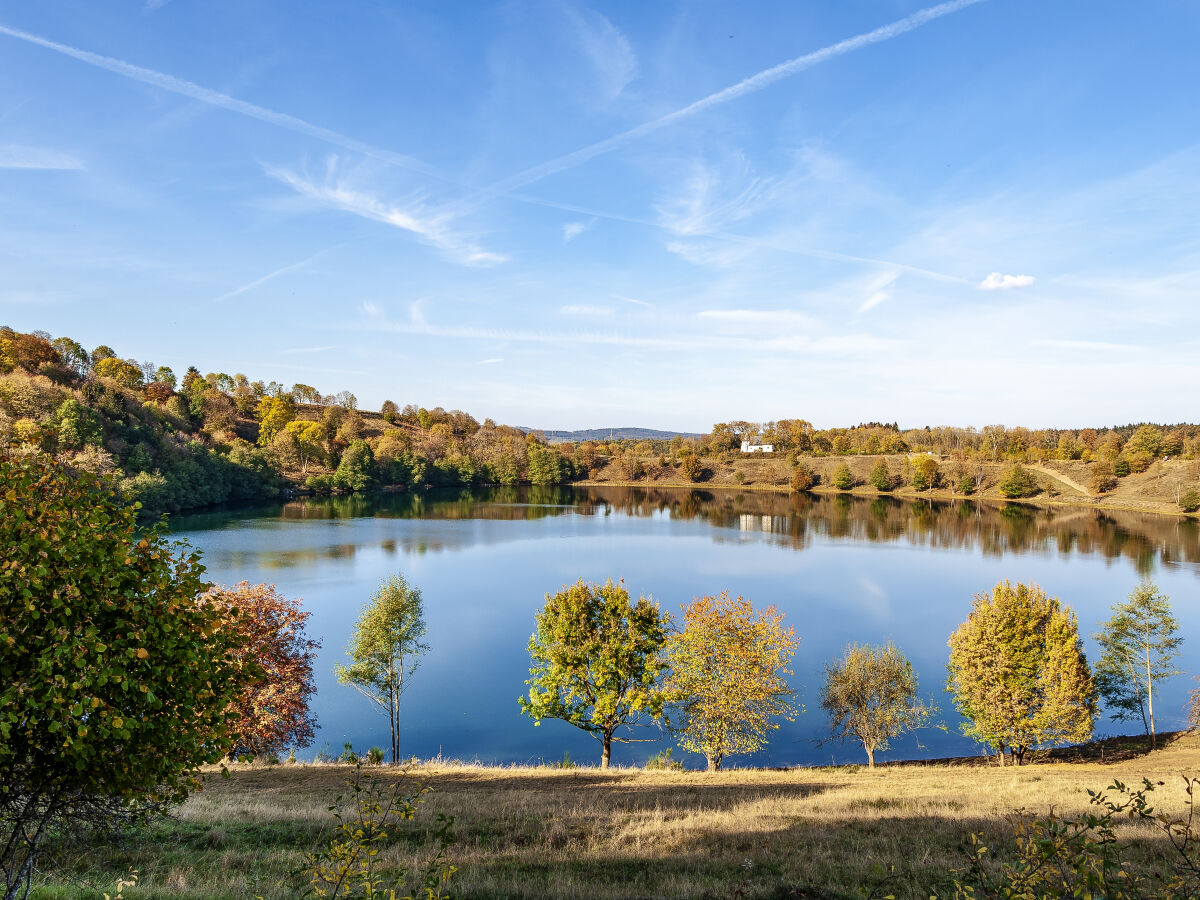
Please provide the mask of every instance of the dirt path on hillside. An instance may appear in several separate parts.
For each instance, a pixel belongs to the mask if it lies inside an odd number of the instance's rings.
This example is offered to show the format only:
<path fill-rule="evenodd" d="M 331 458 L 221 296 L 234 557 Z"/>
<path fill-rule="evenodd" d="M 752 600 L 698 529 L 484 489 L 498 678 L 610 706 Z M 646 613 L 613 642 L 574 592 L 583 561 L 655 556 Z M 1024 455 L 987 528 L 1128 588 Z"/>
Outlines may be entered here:
<path fill-rule="evenodd" d="M 1028 467 L 1059 481 L 1086 496 L 1091 496 L 1091 492 L 1086 488 L 1068 476 L 1048 468 L 1039 464 L 1033 464 Z"/>

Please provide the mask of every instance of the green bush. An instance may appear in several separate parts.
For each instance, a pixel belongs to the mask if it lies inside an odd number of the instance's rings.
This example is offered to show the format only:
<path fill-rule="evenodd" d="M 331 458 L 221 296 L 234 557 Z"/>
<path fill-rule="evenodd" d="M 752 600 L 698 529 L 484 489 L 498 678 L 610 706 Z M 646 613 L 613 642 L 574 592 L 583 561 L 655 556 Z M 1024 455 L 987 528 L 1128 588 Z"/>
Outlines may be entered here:
<path fill-rule="evenodd" d="M 1158 812 L 1149 804 L 1149 794 L 1163 783 L 1144 780 L 1137 791 L 1116 780 L 1106 792 L 1088 792 L 1093 810 L 1068 819 L 1053 811 L 1039 819 L 1018 813 L 1011 821 L 1016 843 L 1017 861 L 996 866 L 987 859 L 992 854 L 980 835 L 973 834 L 968 867 L 954 876 L 955 898 L 978 900 L 1047 900 L 1054 898 L 1110 898 L 1114 900 L 1192 900 L 1200 895 L 1200 831 L 1193 815 L 1200 778 L 1184 777 L 1188 814 L 1179 819 Z M 1154 828 L 1163 838 L 1165 858 L 1145 860 L 1134 854 L 1128 839 L 1117 837 L 1116 826 L 1128 820 Z"/>
<path fill-rule="evenodd" d="M 1012 499 L 1032 496 L 1038 493 L 1040 489 L 1036 479 L 1032 473 L 1019 464 L 1014 464 L 1006 473 L 1004 478 L 998 485 L 1000 492 L 1006 497 Z"/>
<path fill-rule="evenodd" d="M 959 492 L 968 496 L 974 493 L 976 489 L 976 482 L 974 477 L 969 475 L 963 475 L 960 479 L 958 485 Z"/>
<path fill-rule="evenodd" d="M 1179 507 L 1182 511 L 1190 513 L 1195 512 L 1200 508 L 1200 491 L 1193 488 L 1183 493 L 1179 498 L 1178 503 Z"/>
<path fill-rule="evenodd" d="M 854 479 L 850 470 L 846 463 L 842 463 L 837 468 L 834 473 L 832 482 L 833 486 L 843 491 L 850 490 L 854 485 Z"/>

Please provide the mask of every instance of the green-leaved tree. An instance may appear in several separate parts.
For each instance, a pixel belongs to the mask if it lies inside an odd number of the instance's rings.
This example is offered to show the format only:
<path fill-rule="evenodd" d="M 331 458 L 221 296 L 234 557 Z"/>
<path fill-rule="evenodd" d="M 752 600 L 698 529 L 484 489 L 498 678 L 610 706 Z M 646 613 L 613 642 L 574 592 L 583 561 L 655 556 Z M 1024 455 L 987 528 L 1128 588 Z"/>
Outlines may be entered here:
<path fill-rule="evenodd" d="M 0 451 L 0 828 L 0 870 L 5 898 L 24 897 L 39 844 L 59 827 L 91 822 L 107 830 L 143 819 L 198 787 L 198 766 L 219 761 L 232 746 L 226 710 L 258 668 L 238 661 L 239 635 L 228 624 L 226 607 L 203 599 L 203 568 L 196 553 L 178 555 L 162 536 L 139 525 L 136 509 L 121 503 L 110 483 L 85 473 L 72 473 L 41 454 L 12 456 Z"/>
<path fill-rule="evenodd" d="M 1035 584 L 1013 586 L 1005 580 L 988 593 L 976 595 L 971 613 L 951 637 L 948 686 L 965 721 L 962 727 L 963 733 L 999 750 L 1002 766 L 1006 749 L 1020 765 L 1027 751 L 1038 746 L 1085 741 L 1091 737 L 1097 712 L 1097 692 L 1081 644 L 1075 615 Z"/>
<path fill-rule="evenodd" d="M 419 658 L 429 647 L 422 640 L 426 633 L 421 592 L 398 574 L 385 579 L 361 612 L 347 652 L 351 660 L 350 665 L 337 665 L 335 672 L 339 681 L 352 686 L 387 714 L 390 728 L 392 763 L 398 765 L 400 728 L 399 720 L 401 699 L 419 663 Z"/>
<path fill-rule="evenodd" d="M 1147 581 L 1136 587 L 1125 602 L 1114 605 L 1111 617 L 1094 637 L 1103 652 L 1096 668 L 1096 683 L 1114 720 L 1141 720 L 1153 747 L 1156 743 L 1154 704 L 1155 684 L 1180 673 L 1174 662 L 1179 655 L 1183 638 L 1178 635 L 1178 623 L 1171 613 L 1170 598 L 1160 592 L 1154 583 Z"/>
<path fill-rule="evenodd" d="M 869 768 L 874 768 L 876 750 L 887 750 L 891 739 L 923 726 L 934 712 L 933 708 L 919 698 L 917 675 L 910 662 L 894 644 L 890 642 L 881 647 L 852 645 L 846 648 L 841 658 L 827 665 L 821 703 L 830 716 L 830 726 L 834 737 L 841 740 L 854 739 L 861 743 L 867 755 Z"/>
<path fill-rule="evenodd" d="M 659 682 L 666 666 L 660 652 L 666 639 L 669 617 L 645 596 L 633 604 L 623 582 L 599 585 L 580 581 L 546 598 L 545 606 L 536 618 L 536 629 L 528 644 L 531 661 L 528 698 L 519 698 L 521 710 L 538 724 L 543 719 L 561 719 L 595 736 L 602 744 L 601 768 L 609 768 L 612 742 L 634 742 L 623 730 L 660 718 L 665 699 Z"/>

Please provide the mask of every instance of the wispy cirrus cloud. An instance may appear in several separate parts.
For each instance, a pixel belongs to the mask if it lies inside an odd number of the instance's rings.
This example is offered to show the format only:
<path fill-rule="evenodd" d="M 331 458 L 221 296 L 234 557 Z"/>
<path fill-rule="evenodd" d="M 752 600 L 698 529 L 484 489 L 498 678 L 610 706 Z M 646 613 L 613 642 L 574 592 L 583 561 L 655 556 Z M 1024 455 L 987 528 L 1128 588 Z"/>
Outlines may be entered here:
<path fill-rule="evenodd" d="M 231 96 L 173 76 L 89 51 L 83 50 L 0 24 L 0 34 L 44 48 L 117 75 L 295 132 L 383 161 L 394 166 L 444 180 L 449 180 L 434 168 L 406 155 L 383 149 L 293 116 L 240 100 Z"/>
<path fill-rule="evenodd" d="M 592 69 L 597 87 L 604 102 L 613 102 L 637 75 L 638 67 L 637 58 L 625 35 L 605 16 L 596 11 L 564 4 L 560 8 L 571 28 L 575 40 Z"/>
<path fill-rule="evenodd" d="M 608 138 L 545 162 L 516 174 L 495 185 L 494 190 L 511 190 L 527 185 L 611 151 L 631 141 L 712 108 L 761 90 L 780 80 L 837 57 L 903 35 L 937 19 L 985 1 L 981 0 L 952 0 L 917 12 L 887 25 L 835 43 L 764 70 L 729 87 L 711 94 L 686 106 Z"/>
<path fill-rule="evenodd" d="M 507 261 L 508 256 L 483 249 L 455 226 L 454 217 L 449 213 L 431 211 L 419 200 L 395 203 L 384 200 L 366 188 L 358 187 L 351 179 L 337 175 L 337 162 L 336 158 L 330 160 L 324 178 L 320 180 L 299 172 L 277 166 L 264 166 L 264 173 L 293 189 L 297 193 L 320 206 L 342 211 L 405 231 L 441 251 L 452 260 L 468 266 L 493 266 Z"/>
<path fill-rule="evenodd" d="M 489 358 L 480 360 L 479 363 L 481 365 L 492 365 L 499 364 L 504 362 L 504 358 Z"/>
<path fill-rule="evenodd" d="M 986 291 L 1005 290 L 1032 286 L 1035 282 L 1035 277 L 1027 275 L 1004 274 L 999 272 L 992 272 L 979 284 L 979 288 Z"/>
<path fill-rule="evenodd" d="M 56 150 L 13 144 L 0 145 L 0 169 L 60 170 L 67 171 L 85 169 L 83 163 L 72 155 Z"/>

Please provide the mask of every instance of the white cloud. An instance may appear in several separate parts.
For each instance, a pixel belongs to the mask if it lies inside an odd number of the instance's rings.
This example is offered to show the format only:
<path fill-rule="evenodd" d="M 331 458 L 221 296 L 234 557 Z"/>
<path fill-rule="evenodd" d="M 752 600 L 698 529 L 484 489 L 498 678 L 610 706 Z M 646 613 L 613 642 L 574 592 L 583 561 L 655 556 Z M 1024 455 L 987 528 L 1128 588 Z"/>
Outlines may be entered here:
<path fill-rule="evenodd" d="M 450 214 L 428 211 L 420 201 L 412 200 L 403 205 L 393 205 L 335 175 L 338 160 L 331 157 L 324 183 L 319 183 L 304 175 L 278 167 L 263 167 L 266 174 L 290 187 L 302 196 L 322 206 L 333 208 L 406 231 L 442 251 L 450 258 L 462 264 L 472 266 L 491 266 L 508 261 L 506 256 L 483 249 L 455 229 Z"/>
<path fill-rule="evenodd" d="M 560 313 L 568 315 L 593 316 L 611 316 L 614 312 L 611 308 L 582 304 L 571 304 L 560 307 Z"/>
<path fill-rule="evenodd" d="M 898 277 L 897 273 L 883 273 L 872 280 L 868 287 L 869 294 L 857 310 L 858 314 L 862 314 L 891 298 L 892 294 L 891 288 L 895 283 Z"/>
<path fill-rule="evenodd" d="M 588 221 L 575 221 L 564 224 L 562 228 L 563 238 L 564 243 L 568 243 L 580 235 L 594 224 L 595 219 Z"/>
<path fill-rule="evenodd" d="M 1034 276 L 1004 274 L 997 272 L 992 272 L 980 283 L 979 288 L 983 290 L 999 290 L 1028 287 L 1034 284 L 1035 280 Z"/>
<path fill-rule="evenodd" d="M 221 302 L 251 290 L 271 280 L 296 270 L 303 268 L 327 251 L 323 250 L 303 260 L 277 269 L 248 283 L 234 289 L 216 298 L 213 302 Z"/>
<path fill-rule="evenodd" d="M 505 359 L 501 358 L 489 358 L 481 360 L 479 364 L 484 365 L 489 365 L 503 363 Z"/>
<path fill-rule="evenodd" d="M 0 145 L 0 169 L 67 170 L 81 170 L 85 167 L 79 160 L 68 154 L 58 151 L 12 144 Z"/>

